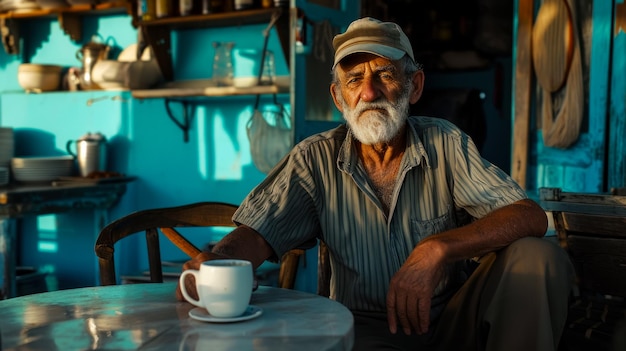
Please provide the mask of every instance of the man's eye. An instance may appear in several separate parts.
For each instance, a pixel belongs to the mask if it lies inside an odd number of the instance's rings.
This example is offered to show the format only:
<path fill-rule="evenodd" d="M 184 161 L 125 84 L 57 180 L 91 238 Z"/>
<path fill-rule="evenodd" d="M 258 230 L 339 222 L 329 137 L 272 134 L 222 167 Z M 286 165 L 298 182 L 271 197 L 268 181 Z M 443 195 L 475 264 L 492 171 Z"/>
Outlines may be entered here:
<path fill-rule="evenodd" d="M 383 73 L 380 75 L 380 79 L 384 81 L 389 80 L 390 80 L 394 79 L 393 75 L 390 73 Z"/>

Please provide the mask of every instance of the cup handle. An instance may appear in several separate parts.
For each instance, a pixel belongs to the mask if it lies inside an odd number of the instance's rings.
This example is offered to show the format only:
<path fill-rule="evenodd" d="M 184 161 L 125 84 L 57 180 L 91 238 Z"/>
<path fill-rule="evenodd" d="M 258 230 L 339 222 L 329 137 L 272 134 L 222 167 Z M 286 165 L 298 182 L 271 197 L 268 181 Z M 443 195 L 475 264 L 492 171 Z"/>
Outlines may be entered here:
<path fill-rule="evenodd" d="M 181 292 L 186 300 L 190 303 L 199 307 L 205 307 L 201 304 L 200 300 L 196 300 L 191 297 L 186 290 L 185 279 L 186 276 L 190 274 L 194 275 L 196 282 L 198 281 L 199 277 L 199 271 L 197 270 L 190 270 L 192 269 L 183 271 L 179 279 L 179 283 Z"/>
<path fill-rule="evenodd" d="M 66 144 L 66 150 L 71 156 L 76 157 L 76 155 L 71 149 L 71 145 L 73 144 L 74 140 L 68 140 L 68 142 Z"/>

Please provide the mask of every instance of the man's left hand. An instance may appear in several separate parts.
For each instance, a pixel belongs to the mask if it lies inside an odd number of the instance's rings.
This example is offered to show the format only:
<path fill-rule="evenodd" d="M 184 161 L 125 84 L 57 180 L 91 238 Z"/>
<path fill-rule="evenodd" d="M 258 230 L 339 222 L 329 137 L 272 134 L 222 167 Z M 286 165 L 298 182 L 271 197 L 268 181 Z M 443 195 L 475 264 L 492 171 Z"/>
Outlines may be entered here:
<path fill-rule="evenodd" d="M 412 329 L 418 334 L 423 334 L 427 332 L 429 327 L 430 310 L 432 294 L 444 275 L 445 265 L 442 251 L 434 240 L 422 242 L 416 247 L 402 266 L 391 279 L 387 299 L 387 313 L 389 326 L 391 333 L 396 334 L 398 327 L 398 321 L 405 334 L 410 335 Z"/>

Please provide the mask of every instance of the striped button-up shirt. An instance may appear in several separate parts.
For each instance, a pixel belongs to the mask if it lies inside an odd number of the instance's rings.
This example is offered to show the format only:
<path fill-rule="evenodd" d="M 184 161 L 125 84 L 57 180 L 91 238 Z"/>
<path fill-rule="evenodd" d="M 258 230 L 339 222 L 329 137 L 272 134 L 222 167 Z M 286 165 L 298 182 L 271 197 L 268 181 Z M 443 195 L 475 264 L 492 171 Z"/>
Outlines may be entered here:
<path fill-rule="evenodd" d="M 526 197 L 525 192 L 503 171 L 482 158 L 471 139 L 447 120 L 425 117 L 409 117 L 407 132 L 407 147 L 401 163 L 388 216 L 384 210 L 357 155 L 351 132 L 343 125 L 329 131 L 309 137 L 298 144 L 246 198 L 232 219 L 237 223 L 247 225 L 259 232 L 273 248 L 277 258 L 287 251 L 313 238 L 322 239 L 329 248 L 332 271 L 330 296 L 353 310 L 386 311 L 386 296 L 390 279 L 405 261 L 413 249 L 424 237 L 459 226 L 462 212 L 478 219 L 493 210 Z M 451 289 L 462 275 L 449 272 L 447 278 L 436 290 L 432 308 L 440 309 Z"/>

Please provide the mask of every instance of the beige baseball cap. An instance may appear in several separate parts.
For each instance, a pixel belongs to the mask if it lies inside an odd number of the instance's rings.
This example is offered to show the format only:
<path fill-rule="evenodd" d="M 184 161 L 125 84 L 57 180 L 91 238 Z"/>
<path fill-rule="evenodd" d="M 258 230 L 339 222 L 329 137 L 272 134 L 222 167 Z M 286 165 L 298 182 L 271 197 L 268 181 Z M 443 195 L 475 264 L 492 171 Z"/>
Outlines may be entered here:
<path fill-rule="evenodd" d="M 356 53 L 368 53 L 376 55 L 392 60 L 397 60 L 401 58 L 406 54 L 415 61 L 411 44 L 408 38 L 399 25 L 391 22 L 385 22 L 369 17 L 365 17 L 352 22 L 344 33 L 336 35 L 333 40 L 333 45 L 335 52 L 333 68 L 344 58 L 349 55 Z"/>

